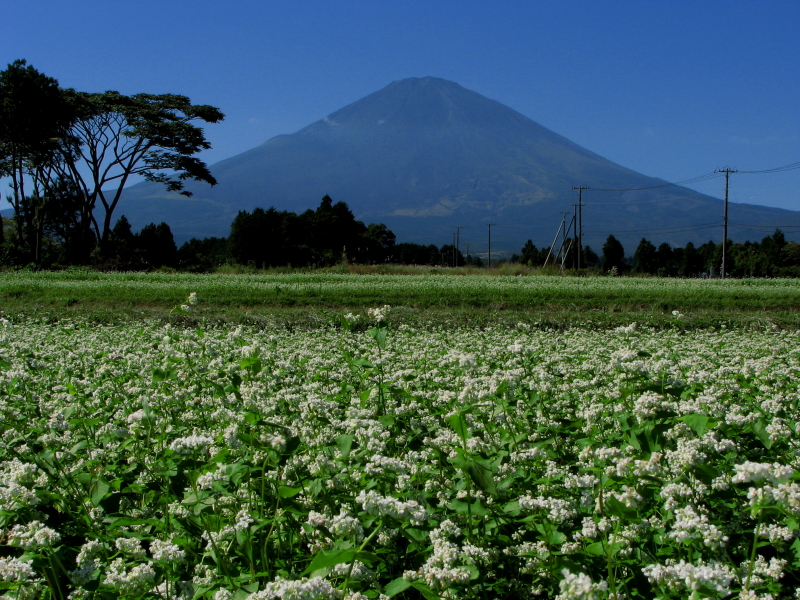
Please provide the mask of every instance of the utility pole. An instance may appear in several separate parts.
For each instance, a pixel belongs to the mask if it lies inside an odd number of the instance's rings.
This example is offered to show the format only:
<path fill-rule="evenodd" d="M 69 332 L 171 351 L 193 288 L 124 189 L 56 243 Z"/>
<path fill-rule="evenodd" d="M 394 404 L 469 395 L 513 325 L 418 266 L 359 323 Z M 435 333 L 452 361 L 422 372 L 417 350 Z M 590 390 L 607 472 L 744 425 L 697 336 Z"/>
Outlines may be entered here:
<path fill-rule="evenodd" d="M 456 226 L 455 241 L 455 248 L 456 266 L 458 266 L 458 258 L 460 250 L 459 251 L 460 243 L 460 230 L 463 226 Z"/>
<path fill-rule="evenodd" d="M 566 241 L 566 234 L 568 227 L 564 226 L 566 222 L 566 217 L 569 213 L 568 211 L 564 211 L 559 213 L 562 214 L 562 225 L 564 227 L 562 233 L 562 242 L 561 246 L 559 250 L 560 255 L 564 250 L 565 245 Z M 563 268 L 563 255 L 562 257 L 562 270 Z"/>
<path fill-rule="evenodd" d="M 577 222 L 577 218 L 578 204 L 573 204 L 573 217 L 572 221 L 573 235 L 572 241 L 570 247 L 577 242 L 577 236 L 578 238 L 577 229 L 578 227 Z M 576 261 L 576 257 L 573 257 L 573 261 L 572 268 L 577 270 L 577 266 Z M 579 251 L 578 257 L 580 253 Z M 577 260 L 579 261 L 579 257 Z"/>
<path fill-rule="evenodd" d="M 571 188 L 574 190 L 577 189 L 579 192 L 577 219 L 577 225 L 578 233 L 577 237 L 578 241 L 578 256 L 577 260 L 578 268 L 579 270 L 581 267 L 582 241 L 582 214 L 581 207 L 583 206 L 582 201 L 582 190 L 591 188 L 581 186 Z"/>
<path fill-rule="evenodd" d="M 454 231 L 452 234 L 452 266 L 456 268 L 456 234 Z"/>
<path fill-rule="evenodd" d="M 723 230 L 723 249 L 721 271 L 721 278 L 726 278 L 727 274 L 727 264 L 726 260 L 727 248 L 728 213 L 728 202 L 729 180 L 729 175 L 738 171 L 727 167 L 723 169 L 716 169 L 714 173 L 725 173 L 725 192 L 724 207 Z"/>
<path fill-rule="evenodd" d="M 491 266 L 491 226 L 494 224 L 488 223 L 487 222 L 488 230 L 488 258 L 487 271 Z"/>

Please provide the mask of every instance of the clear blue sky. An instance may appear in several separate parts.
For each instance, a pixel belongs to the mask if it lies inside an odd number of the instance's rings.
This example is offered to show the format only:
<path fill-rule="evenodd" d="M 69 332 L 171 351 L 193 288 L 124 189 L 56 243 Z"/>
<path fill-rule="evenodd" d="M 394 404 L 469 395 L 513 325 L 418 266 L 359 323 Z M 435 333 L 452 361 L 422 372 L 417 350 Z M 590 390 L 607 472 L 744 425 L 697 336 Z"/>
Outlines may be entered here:
<path fill-rule="evenodd" d="M 431 75 L 451 80 L 506 105 L 588 149 L 631 169 L 673 182 L 728 166 L 746 170 L 766 169 L 800 161 L 800 2 L 790 0 L 734 1 L 491 1 L 238 1 L 207 1 L 27 0 L 5 3 L 0 48 L 2 66 L 20 57 L 65 86 L 87 91 L 174 93 L 188 95 L 194 102 L 218 106 L 226 115 L 225 121 L 206 130 L 214 149 L 199 156 L 209 164 L 243 152 L 278 134 L 291 133 L 398 79 Z M 731 200 L 800 210 L 800 170 L 774 175 L 739 175 L 732 177 Z M 694 189 L 721 198 L 724 180 L 716 179 Z"/>

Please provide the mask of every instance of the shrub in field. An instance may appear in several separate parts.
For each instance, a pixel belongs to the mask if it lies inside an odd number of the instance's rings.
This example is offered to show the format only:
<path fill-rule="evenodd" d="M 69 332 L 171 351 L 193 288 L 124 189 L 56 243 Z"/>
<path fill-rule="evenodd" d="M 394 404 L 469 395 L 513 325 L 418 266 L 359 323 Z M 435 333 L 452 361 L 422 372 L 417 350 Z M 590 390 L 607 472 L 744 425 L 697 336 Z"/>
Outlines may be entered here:
<path fill-rule="evenodd" d="M 794 596 L 800 562 L 797 412 L 800 365 L 796 331 L 653 331 L 633 325 L 610 331 L 539 331 L 522 324 L 513 329 L 424 330 L 391 326 L 387 307 L 345 317 L 345 327 L 301 331 L 207 328 L 195 331 L 144 323 L 101 328 L 79 321 L 51 324 L 7 320 L 0 330 L 0 409 L 3 415 L 0 448 L 0 585 L 9 597 L 104 598 L 459 598 L 772 598 Z M 175 312 L 194 311 L 194 298 Z"/>

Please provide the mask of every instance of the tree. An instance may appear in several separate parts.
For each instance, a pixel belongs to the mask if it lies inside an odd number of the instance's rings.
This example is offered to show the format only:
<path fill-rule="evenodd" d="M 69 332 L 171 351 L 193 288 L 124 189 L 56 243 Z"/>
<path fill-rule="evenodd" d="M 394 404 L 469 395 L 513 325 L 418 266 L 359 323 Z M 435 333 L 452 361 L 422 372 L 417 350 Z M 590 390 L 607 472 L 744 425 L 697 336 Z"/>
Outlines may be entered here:
<path fill-rule="evenodd" d="M 599 264 L 600 260 L 597 254 L 588 245 L 583 248 L 582 259 L 582 263 L 585 268 L 595 268 Z"/>
<path fill-rule="evenodd" d="M 0 73 L 0 175 L 10 177 L 12 192 L 8 199 L 15 212 L 17 242 L 28 254 L 31 260 L 39 263 L 43 236 L 45 208 L 49 194 L 50 186 L 57 177 L 55 166 L 59 161 L 58 142 L 67 135 L 74 120 L 74 111 L 65 99 L 57 80 L 46 76 L 27 64 L 25 60 L 16 60 Z"/>
<path fill-rule="evenodd" d="M 657 263 L 656 248 L 651 242 L 644 238 L 642 238 L 634 254 L 635 261 L 635 270 L 640 273 L 644 273 L 655 274 L 657 270 Z"/>
<path fill-rule="evenodd" d="M 602 248 L 603 256 L 603 267 L 604 271 L 610 271 L 616 267 L 617 272 L 621 273 L 624 269 L 624 249 L 622 245 L 613 235 L 609 235 Z"/>
<path fill-rule="evenodd" d="M 522 249 L 519 262 L 527 266 L 536 266 L 538 262 L 539 251 L 529 238 Z"/>
<path fill-rule="evenodd" d="M 386 262 L 391 255 L 396 241 L 396 235 L 383 224 L 370 223 L 366 229 L 362 236 L 362 245 L 359 254 L 359 259 L 365 262 L 372 263 L 381 263 Z"/>
<path fill-rule="evenodd" d="M 167 223 L 163 222 L 158 225 L 151 223 L 143 228 L 136 236 L 136 247 L 147 268 L 155 269 L 165 266 L 174 268 L 177 264 L 177 249 L 171 230 Z"/>
<path fill-rule="evenodd" d="M 85 93 L 70 91 L 65 95 L 76 115 L 76 121 L 61 146 L 64 167 L 62 175 L 71 178 L 82 191 L 85 202 L 82 219 L 87 229 L 91 226 L 103 249 L 111 232 L 112 217 L 121 197 L 124 187 L 133 176 L 141 176 L 147 181 L 165 184 L 167 190 L 191 196 L 184 188 L 184 181 L 190 179 L 215 185 L 216 181 L 205 164 L 192 155 L 210 147 L 202 129 L 192 122 L 216 123 L 225 118 L 218 108 L 205 105 L 195 105 L 185 96 L 169 94 L 136 94 L 129 97 L 113 91 L 101 93 Z M 105 212 L 99 219 L 96 211 L 99 202 Z"/>

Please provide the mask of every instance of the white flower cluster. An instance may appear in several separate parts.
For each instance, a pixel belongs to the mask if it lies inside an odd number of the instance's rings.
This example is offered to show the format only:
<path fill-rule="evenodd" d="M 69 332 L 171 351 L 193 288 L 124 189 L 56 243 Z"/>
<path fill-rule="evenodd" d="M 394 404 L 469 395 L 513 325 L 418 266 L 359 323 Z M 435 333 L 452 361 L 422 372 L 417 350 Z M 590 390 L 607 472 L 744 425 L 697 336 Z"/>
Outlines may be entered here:
<path fill-rule="evenodd" d="M 545 510 L 548 514 L 548 519 L 556 523 L 564 522 L 576 516 L 575 506 L 571 501 L 559 498 L 551 497 L 532 497 L 529 495 L 518 498 L 520 508 L 527 511 Z"/>
<path fill-rule="evenodd" d="M 559 582 L 560 593 L 556 598 L 559 600 L 599 600 L 605 597 L 605 593 L 608 587 L 606 582 L 593 583 L 590 577 L 584 573 L 573 573 L 567 569 L 563 569 L 562 572 L 564 579 Z"/>
<path fill-rule="evenodd" d="M 216 471 L 210 471 L 202 474 L 197 478 L 196 483 L 197 488 L 201 490 L 211 490 L 212 486 L 215 481 L 225 481 L 227 478 L 226 469 L 226 465 L 219 464 Z"/>
<path fill-rule="evenodd" d="M 329 530 L 335 537 L 339 538 L 350 539 L 354 538 L 359 541 L 363 540 L 363 528 L 358 519 L 349 515 L 346 511 L 342 510 L 339 515 L 333 517 L 327 525 Z"/>
<path fill-rule="evenodd" d="M 377 323 L 382 323 L 387 321 L 389 311 L 391 307 L 388 305 L 384 305 L 383 307 L 375 308 L 369 308 L 367 312 L 371 320 Z"/>
<path fill-rule="evenodd" d="M 40 580 L 37 574 L 34 570 L 29 562 L 22 561 L 13 557 L 8 558 L 0 558 L 0 581 L 13 583 L 22 582 L 32 582 Z"/>
<path fill-rule="evenodd" d="M 709 588 L 724 596 L 731 592 L 730 585 L 734 578 L 734 574 L 731 568 L 727 565 L 714 561 L 707 563 L 699 562 L 695 565 L 681 560 L 681 562 L 663 565 L 657 564 L 645 566 L 642 570 L 651 582 L 660 585 L 665 586 L 670 590 L 676 592 L 688 591 L 692 592 L 691 598 L 699 597 L 693 593 L 703 587 Z"/>
<path fill-rule="evenodd" d="M 185 552 L 178 546 L 171 542 L 157 539 L 150 542 L 150 552 L 154 560 L 159 561 L 166 561 L 172 563 L 182 563 L 185 559 Z"/>
<path fill-rule="evenodd" d="M 147 592 L 153 587 L 155 576 L 155 572 L 149 564 L 135 564 L 131 566 L 126 564 L 123 559 L 117 558 L 111 562 L 107 569 L 103 583 L 111 587 L 121 595 L 140 596 Z"/>
<path fill-rule="evenodd" d="M 38 547 L 51 547 L 57 544 L 61 538 L 60 534 L 54 530 L 45 526 L 40 521 L 33 521 L 25 525 L 15 525 L 8 535 L 8 545 L 21 547 L 27 550 L 34 549 Z"/>
<path fill-rule="evenodd" d="M 25 506 L 35 506 L 39 502 L 35 491 L 30 489 L 43 475 L 35 464 L 25 463 L 16 458 L 0 464 L 0 511 L 12 511 Z"/>
<path fill-rule="evenodd" d="M 690 505 L 676 510 L 676 520 L 671 531 L 669 532 L 668 537 L 675 539 L 679 542 L 684 542 L 694 539 L 702 539 L 704 544 L 711 548 L 725 547 L 728 541 L 728 537 L 724 535 L 716 526 L 708 522 L 708 518 L 705 514 L 699 513 Z"/>
<path fill-rule="evenodd" d="M 457 544 L 450 542 L 449 537 L 460 537 L 461 533 L 459 528 L 449 520 L 444 520 L 439 526 L 430 532 L 429 536 L 433 546 L 433 552 L 422 567 L 417 571 L 408 571 L 402 576 L 408 580 L 423 579 L 434 590 L 444 590 L 456 585 L 469 583 L 471 576 L 471 569 L 457 565 L 461 553 Z"/>
<path fill-rule="evenodd" d="M 334 588 L 328 580 L 320 577 L 314 577 L 309 579 L 291 580 L 279 578 L 267 584 L 263 590 L 249 595 L 245 600 L 270 600 L 276 598 L 283 600 L 339 600 L 341 592 Z"/>
<path fill-rule="evenodd" d="M 368 514 L 378 516 L 389 516 L 403 522 L 408 522 L 414 525 L 420 525 L 425 519 L 427 515 L 425 509 L 418 503 L 412 500 L 404 502 L 390 496 L 383 497 L 372 490 L 368 492 L 362 490 L 355 500 L 362 505 L 363 508 Z"/>
<path fill-rule="evenodd" d="M 115 540 L 115 546 L 119 551 L 128 556 L 135 558 L 145 558 L 145 551 L 141 544 L 140 540 L 134 538 L 120 537 Z"/>
<path fill-rule="evenodd" d="M 171 443 L 169 447 L 171 450 L 179 454 L 190 454 L 194 452 L 206 452 L 210 446 L 215 442 L 211 437 L 204 435 L 192 434 L 192 435 L 175 439 Z"/>
<path fill-rule="evenodd" d="M 71 580 L 80 586 L 88 582 L 95 570 L 99 568 L 98 560 L 102 556 L 104 548 L 102 543 L 96 540 L 88 540 L 81 548 L 76 559 L 77 569 L 70 571 L 69 573 Z"/>
<path fill-rule="evenodd" d="M 767 463 L 758 463 L 747 461 L 742 464 L 734 466 L 735 474 L 732 478 L 732 483 L 742 483 L 766 481 L 774 483 L 781 483 L 787 480 L 793 476 L 793 471 L 792 467 L 783 465 L 776 463 L 771 464 Z"/>

